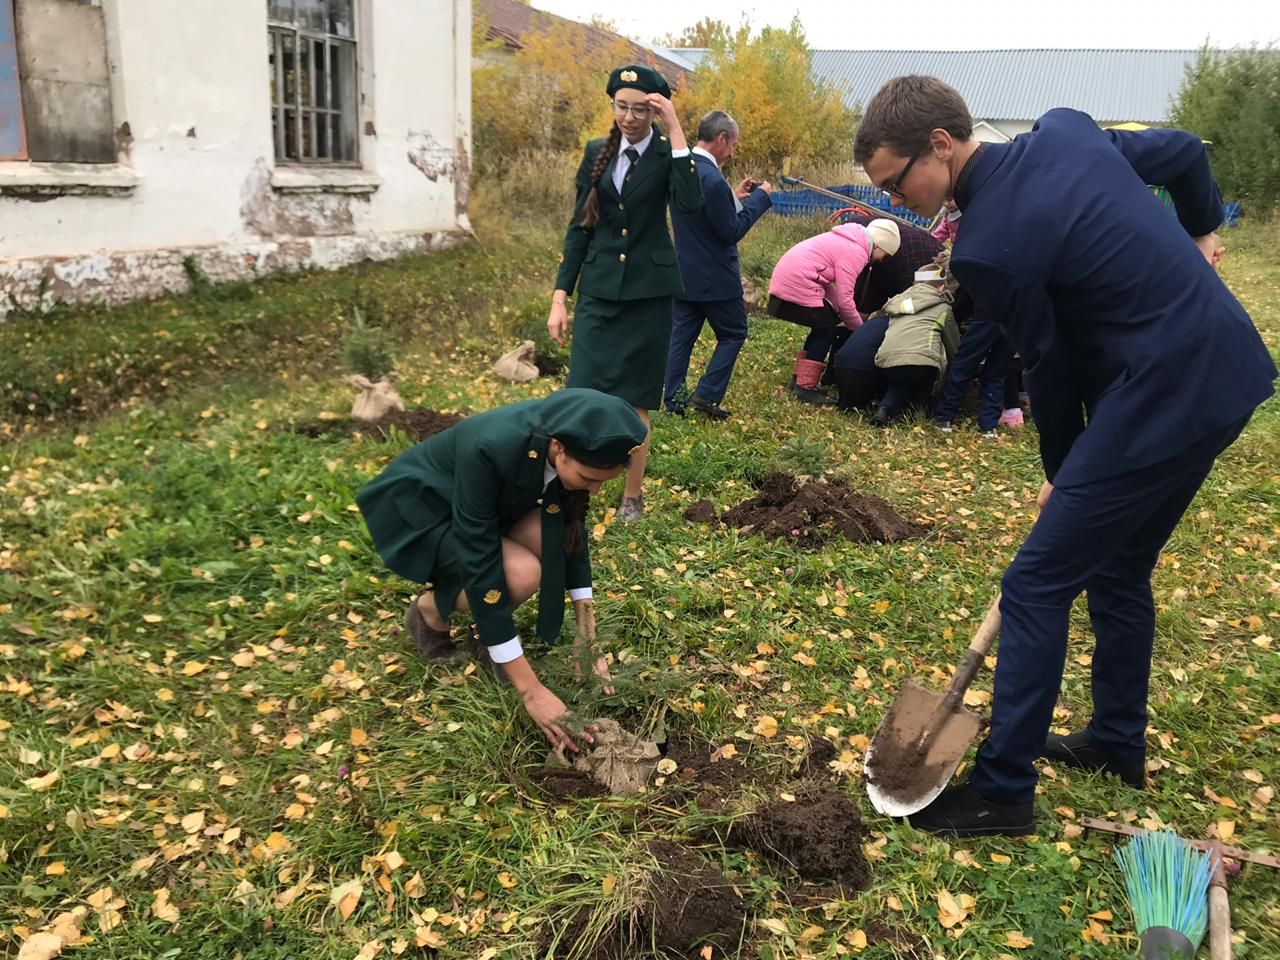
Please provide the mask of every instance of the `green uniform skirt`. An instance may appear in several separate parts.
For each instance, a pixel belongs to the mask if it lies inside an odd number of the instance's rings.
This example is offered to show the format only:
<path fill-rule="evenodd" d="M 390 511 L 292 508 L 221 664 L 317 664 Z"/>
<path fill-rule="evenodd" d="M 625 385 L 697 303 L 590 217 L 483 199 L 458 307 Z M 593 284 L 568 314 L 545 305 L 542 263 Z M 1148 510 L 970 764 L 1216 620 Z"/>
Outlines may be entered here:
<path fill-rule="evenodd" d="M 640 409 L 651 410 L 660 408 L 672 323 L 672 298 L 667 296 L 625 301 L 602 300 L 580 293 L 574 315 L 570 365 L 566 386 L 591 388 L 623 399 Z"/>

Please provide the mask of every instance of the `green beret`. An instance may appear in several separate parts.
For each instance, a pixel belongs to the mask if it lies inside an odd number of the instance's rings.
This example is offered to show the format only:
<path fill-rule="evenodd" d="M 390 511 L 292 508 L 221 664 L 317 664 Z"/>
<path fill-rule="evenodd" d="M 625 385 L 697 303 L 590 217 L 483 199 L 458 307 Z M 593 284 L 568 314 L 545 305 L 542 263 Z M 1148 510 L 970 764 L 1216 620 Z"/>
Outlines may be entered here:
<path fill-rule="evenodd" d="M 671 98 L 671 91 L 667 82 L 660 72 L 650 67 L 633 64 L 617 68 L 610 74 L 605 93 L 612 97 L 619 88 L 633 88 L 647 94 L 657 93 L 667 98 Z"/>
<path fill-rule="evenodd" d="M 626 464 L 634 451 L 644 442 L 647 432 L 645 425 L 630 403 L 622 399 L 588 388 L 565 388 L 550 395 L 541 402 L 541 433 L 548 438 L 559 439 L 573 458 L 593 467 L 610 468 Z"/>

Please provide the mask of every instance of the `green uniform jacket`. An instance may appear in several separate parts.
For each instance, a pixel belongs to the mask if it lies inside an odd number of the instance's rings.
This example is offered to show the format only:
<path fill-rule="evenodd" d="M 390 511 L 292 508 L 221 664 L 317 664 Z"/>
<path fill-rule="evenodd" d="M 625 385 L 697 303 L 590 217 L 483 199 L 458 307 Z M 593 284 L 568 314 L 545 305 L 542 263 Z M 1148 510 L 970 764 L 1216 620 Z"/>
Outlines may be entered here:
<path fill-rule="evenodd" d="M 881 310 L 891 318 L 884 339 L 875 357 L 876 367 L 885 368 L 910 365 L 935 366 L 943 375 L 958 346 L 960 336 L 951 305 L 932 283 L 917 283 L 888 301 Z"/>
<path fill-rule="evenodd" d="M 405 451 L 356 495 L 377 550 L 390 569 L 419 584 L 435 579 L 438 568 L 447 566 L 465 592 L 482 641 L 491 646 L 517 637 L 503 568 L 501 538 L 511 526 L 542 503 L 549 436 L 543 429 L 544 417 L 566 390 L 548 399 L 526 401 L 475 415 Z M 589 552 L 585 535 L 580 553 L 564 555 L 564 585 L 568 590 L 592 586 Z M 544 578 L 555 544 L 543 543 Z M 539 603 L 564 603 L 564 593 L 557 597 L 540 596 Z M 450 556 L 439 556 L 443 540 Z"/>
<path fill-rule="evenodd" d="M 622 301 L 674 295 L 684 291 L 677 258 L 667 224 L 668 201 L 687 213 L 702 209 L 703 193 L 692 155 L 673 159 L 670 141 L 655 124 L 652 139 L 643 156 L 628 173 L 621 196 L 613 185 L 612 162 L 599 179 L 599 219 L 594 228 L 584 229 L 576 223 L 591 186 L 590 172 L 605 139 L 589 141 L 576 176 L 575 215 L 566 232 L 562 261 L 554 287 L 572 294 L 576 283 L 583 294 L 605 300 Z"/>

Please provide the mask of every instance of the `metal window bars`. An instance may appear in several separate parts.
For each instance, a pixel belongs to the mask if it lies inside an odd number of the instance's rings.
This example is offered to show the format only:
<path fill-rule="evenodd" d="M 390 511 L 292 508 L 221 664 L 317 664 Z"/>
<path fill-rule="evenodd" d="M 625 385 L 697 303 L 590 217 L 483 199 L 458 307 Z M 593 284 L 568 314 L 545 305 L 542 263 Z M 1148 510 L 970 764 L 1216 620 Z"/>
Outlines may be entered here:
<path fill-rule="evenodd" d="M 353 164 L 357 162 L 357 124 L 358 82 L 354 0 L 268 0 L 268 45 L 273 131 L 276 160 L 300 163 Z"/>

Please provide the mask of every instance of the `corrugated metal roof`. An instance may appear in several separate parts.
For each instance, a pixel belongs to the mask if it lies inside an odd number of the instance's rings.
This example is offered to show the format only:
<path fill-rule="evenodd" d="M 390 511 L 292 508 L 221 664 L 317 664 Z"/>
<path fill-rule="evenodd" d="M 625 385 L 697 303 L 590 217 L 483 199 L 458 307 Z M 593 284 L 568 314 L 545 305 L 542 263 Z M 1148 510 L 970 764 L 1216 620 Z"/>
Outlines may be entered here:
<path fill-rule="evenodd" d="M 912 73 L 938 76 L 963 94 L 975 119 L 1032 121 L 1051 108 L 1065 106 L 1083 110 L 1100 122 L 1138 121 L 1152 124 L 1165 121 L 1184 77 L 1185 67 L 1197 58 L 1197 50 L 1091 49 L 1006 49 L 967 51 L 812 50 L 814 73 L 844 88 L 846 102 L 865 104 L 890 77 Z M 706 50 L 682 49 L 671 51 L 692 63 L 701 62 Z"/>

